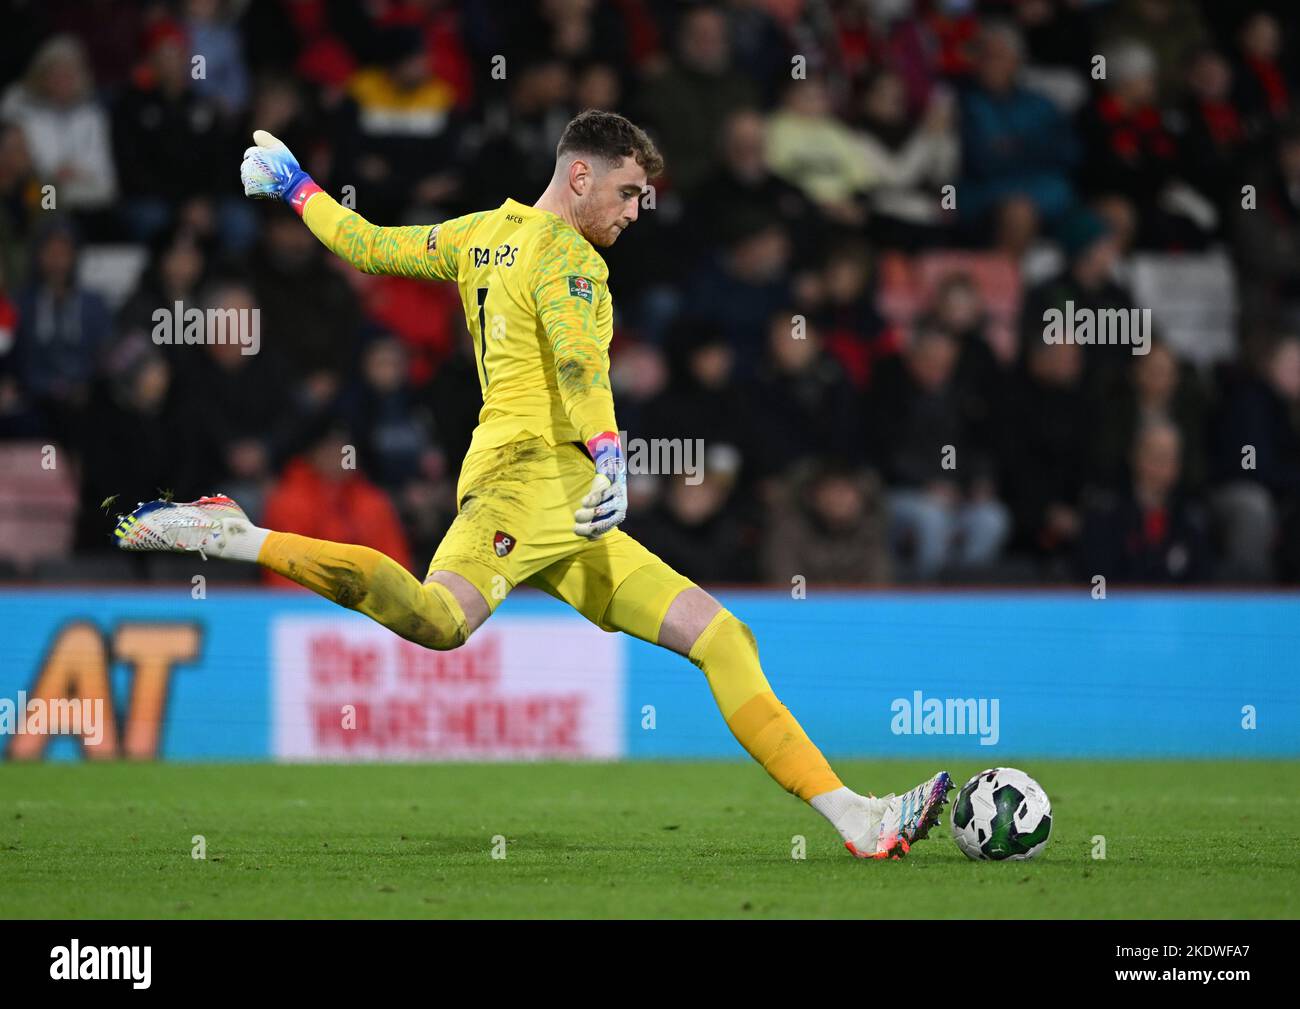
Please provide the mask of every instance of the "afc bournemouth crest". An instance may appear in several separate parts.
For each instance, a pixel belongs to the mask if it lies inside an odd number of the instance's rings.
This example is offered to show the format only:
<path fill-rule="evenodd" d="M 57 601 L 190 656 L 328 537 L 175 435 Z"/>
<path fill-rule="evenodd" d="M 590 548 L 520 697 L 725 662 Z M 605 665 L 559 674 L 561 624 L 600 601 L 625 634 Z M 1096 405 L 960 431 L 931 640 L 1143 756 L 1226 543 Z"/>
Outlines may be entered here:
<path fill-rule="evenodd" d="M 512 536 L 504 532 L 497 530 L 493 539 L 493 544 L 495 552 L 498 557 L 504 557 L 512 551 L 516 544 L 516 539 Z"/>

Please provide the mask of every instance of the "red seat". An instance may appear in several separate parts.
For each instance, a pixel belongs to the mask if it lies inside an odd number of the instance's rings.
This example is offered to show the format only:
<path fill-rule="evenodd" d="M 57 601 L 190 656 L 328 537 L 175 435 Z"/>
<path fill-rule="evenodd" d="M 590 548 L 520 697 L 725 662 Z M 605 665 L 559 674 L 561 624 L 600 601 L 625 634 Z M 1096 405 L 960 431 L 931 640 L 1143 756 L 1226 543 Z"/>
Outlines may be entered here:
<path fill-rule="evenodd" d="M 39 561 L 67 556 L 71 549 L 78 503 L 77 487 L 71 474 L 72 460 L 62 448 L 37 441 L 0 442 L 0 560 L 10 561 L 21 571 L 27 572 Z"/>

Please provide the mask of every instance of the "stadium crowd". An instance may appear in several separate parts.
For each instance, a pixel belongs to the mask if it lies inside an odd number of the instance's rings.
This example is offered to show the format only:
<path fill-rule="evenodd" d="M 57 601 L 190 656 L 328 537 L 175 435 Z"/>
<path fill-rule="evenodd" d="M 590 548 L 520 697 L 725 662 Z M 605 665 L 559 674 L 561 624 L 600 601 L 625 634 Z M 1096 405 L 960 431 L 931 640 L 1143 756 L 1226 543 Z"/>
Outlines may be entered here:
<path fill-rule="evenodd" d="M 327 190 L 378 224 L 432 223 L 514 197 L 530 204 L 548 183 L 560 128 L 583 107 L 616 109 L 647 128 L 667 158 L 636 226 L 606 253 L 617 312 L 611 374 L 620 424 L 632 439 L 703 440 L 701 473 L 631 474 L 628 531 L 696 581 L 844 584 L 950 581 L 1296 582 L 1300 575 L 1300 90 L 1293 4 L 1180 0 L 738 0 L 717 4 L 614 0 L 368 0 L 4 1 L 0 39 L 0 447 L 55 445 L 71 463 L 66 536 L 41 557 L 20 550 L 18 486 L 41 455 L 9 451 L 0 489 L 11 532 L 0 537 L 7 575 L 149 576 L 144 560 L 110 555 L 111 512 L 169 490 L 181 501 L 219 490 L 236 497 L 262 526 L 378 547 L 419 573 L 454 515 L 456 471 L 478 414 L 478 375 L 455 286 L 358 275 L 332 259 L 290 211 L 243 199 L 236 166 L 254 127 L 277 134 Z M 1190 313 L 1157 313 L 1150 350 L 1045 340 L 1046 312 L 1152 307 L 1138 292 L 1190 264 L 1219 266 L 1226 287 Z M 231 344 L 159 345 L 154 312 L 177 305 L 261 309 L 259 353 Z"/>

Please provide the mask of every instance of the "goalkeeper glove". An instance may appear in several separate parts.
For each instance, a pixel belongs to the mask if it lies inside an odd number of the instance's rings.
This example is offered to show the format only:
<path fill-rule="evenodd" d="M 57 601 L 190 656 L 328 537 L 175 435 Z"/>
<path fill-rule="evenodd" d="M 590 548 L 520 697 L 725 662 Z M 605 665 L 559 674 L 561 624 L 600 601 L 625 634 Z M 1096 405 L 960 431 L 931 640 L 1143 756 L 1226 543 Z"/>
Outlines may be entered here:
<path fill-rule="evenodd" d="M 240 169 L 240 174 L 246 196 L 261 199 L 283 199 L 301 216 L 307 200 L 322 189 L 301 168 L 297 160 L 282 142 L 265 130 L 256 130 L 253 135 L 254 145 L 246 149 Z"/>
<path fill-rule="evenodd" d="M 618 436 L 615 432 L 604 432 L 587 441 L 586 445 L 595 463 L 596 473 L 590 490 L 575 513 L 574 533 L 594 540 L 620 524 L 626 518 L 627 506 L 626 466 Z"/>

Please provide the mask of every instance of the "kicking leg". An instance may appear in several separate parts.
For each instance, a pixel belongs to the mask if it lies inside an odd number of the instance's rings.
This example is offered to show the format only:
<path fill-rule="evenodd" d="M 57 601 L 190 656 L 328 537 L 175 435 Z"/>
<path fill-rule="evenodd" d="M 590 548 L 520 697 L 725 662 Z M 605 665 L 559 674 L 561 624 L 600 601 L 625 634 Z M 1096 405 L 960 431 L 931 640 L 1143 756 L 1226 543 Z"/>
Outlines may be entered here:
<path fill-rule="evenodd" d="M 750 629 L 701 588 L 693 586 L 680 591 L 672 601 L 653 640 L 660 645 L 686 657 L 703 672 L 723 718 L 742 746 L 783 788 L 807 801 L 842 789 L 848 791 L 787 708 L 776 698 L 761 668 L 756 641 Z M 629 597 L 641 590 L 637 573 L 613 597 L 608 622 L 616 625 L 623 617 L 620 596 Z M 648 629 L 629 621 L 637 637 Z"/>
<path fill-rule="evenodd" d="M 489 608 L 476 587 L 464 577 L 452 571 L 434 571 L 424 585 L 394 560 L 371 548 L 257 528 L 230 498 L 212 497 L 190 503 L 150 502 L 123 519 L 115 532 L 121 549 L 199 552 L 204 556 L 258 563 L 343 606 L 365 614 L 402 637 L 432 649 L 447 650 L 459 647 L 486 618 Z"/>
<path fill-rule="evenodd" d="M 787 708 L 776 698 L 761 668 L 756 641 L 750 629 L 703 590 L 694 586 L 681 590 L 669 606 L 652 640 L 685 656 L 704 672 L 719 708 L 737 740 L 779 784 L 808 803 L 837 829 L 851 854 L 871 858 L 900 857 L 937 822 L 950 784 L 944 771 L 899 797 L 862 796 L 845 786 Z M 616 607 L 625 585 L 630 598 L 644 591 L 637 581 L 638 571 L 622 585 L 611 603 L 611 625 L 625 618 Z M 632 607 L 633 622 L 640 608 Z"/>

